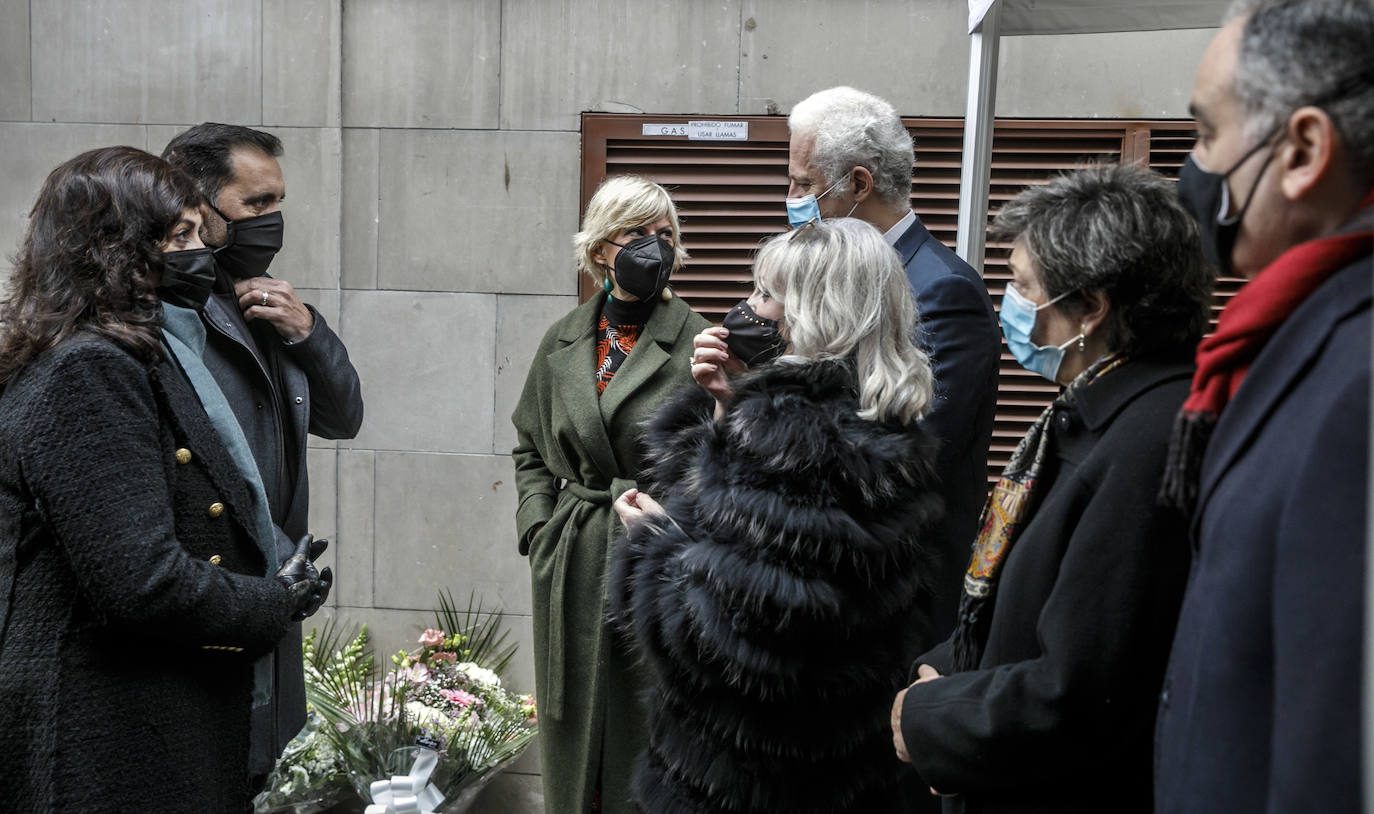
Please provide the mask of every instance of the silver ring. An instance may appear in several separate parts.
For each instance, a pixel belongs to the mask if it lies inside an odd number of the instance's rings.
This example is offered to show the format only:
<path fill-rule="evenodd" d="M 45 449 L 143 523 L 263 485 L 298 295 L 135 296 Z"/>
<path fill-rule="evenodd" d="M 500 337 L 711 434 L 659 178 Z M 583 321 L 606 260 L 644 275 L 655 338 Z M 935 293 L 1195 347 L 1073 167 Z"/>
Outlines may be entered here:
<path fill-rule="evenodd" d="M 262 293 L 262 306 L 266 307 L 268 305 L 269 297 L 269 292 L 265 290 Z"/>

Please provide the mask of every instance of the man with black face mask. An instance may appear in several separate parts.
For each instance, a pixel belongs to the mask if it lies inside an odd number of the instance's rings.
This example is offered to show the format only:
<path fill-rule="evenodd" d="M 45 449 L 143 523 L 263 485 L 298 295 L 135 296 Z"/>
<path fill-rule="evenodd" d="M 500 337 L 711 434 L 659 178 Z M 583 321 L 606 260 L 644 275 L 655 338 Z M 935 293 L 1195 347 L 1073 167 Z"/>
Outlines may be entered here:
<path fill-rule="evenodd" d="M 1356 812 L 1360 805 L 1361 748 L 1360 723 L 1370 427 L 1371 255 L 1374 251 L 1374 7 L 1369 0 L 1241 0 L 1203 57 L 1190 104 L 1200 137 L 1180 176 L 1179 193 L 1200 224 L 1206 250 L 1223 270 L 1248 279 L 1220 316 L 1216 332 L 1199 345 L 1193 389 L 1176 422 L 1162 498 L 1191 513 L 1194 560 L 1160 700 L 1156 732 L 1156 812 Z"/>
<path fill-rule="evenodd" d="M 202 240 L 214 250 L 216 272 L 213 289 L 200 314 L 207 331 L 203 362 L 217 381 L 242 429 L 257 463 L 269 504 L 282 562 L 290 557 L 307 530 L 308 482 L 306 467 L 307 433 L 330 439 L 355 437 L 363 417 L 359 379 L 342 342 L 314 308 L 302 302 L 289 282 L 266 274 L 282 243 L 284 183 L 277 157 L 283 152 L 280 141 L 271 134 L 235 125 L 204 123 L 179 134 L 165 147 L 163 158 L 193 176 L 209 204 L 204 213 Z M 260 784 L 285 745 L 305 723 L 305 707 L 299 625 L 277 647 L 272 704 L 254 709 L 251 769 Z"/>

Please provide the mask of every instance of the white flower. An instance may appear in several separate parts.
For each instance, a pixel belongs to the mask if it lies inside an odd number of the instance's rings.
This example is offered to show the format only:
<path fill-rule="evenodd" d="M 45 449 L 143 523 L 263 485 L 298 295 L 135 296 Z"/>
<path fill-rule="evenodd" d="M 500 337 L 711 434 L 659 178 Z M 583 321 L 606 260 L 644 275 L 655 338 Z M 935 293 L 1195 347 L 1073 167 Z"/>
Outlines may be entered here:
<path fill-rule="evenodd" d="M 491 687 L 501 687 L 501 682 L 499 676 L 494 672 L 488 669 L 481 667 L 475 663 L 471 662 L 457 664 L 456 668 L 467 675 L 469 679 L 483 685 Z"/>

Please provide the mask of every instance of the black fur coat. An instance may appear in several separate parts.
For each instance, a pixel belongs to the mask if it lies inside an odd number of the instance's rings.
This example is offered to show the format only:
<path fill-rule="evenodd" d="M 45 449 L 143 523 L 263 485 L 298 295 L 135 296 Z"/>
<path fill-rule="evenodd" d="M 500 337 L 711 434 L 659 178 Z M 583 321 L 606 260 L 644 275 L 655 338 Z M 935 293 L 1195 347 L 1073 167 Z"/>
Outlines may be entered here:
<path fill-rule="evenodd" d="M 693 387 L 666 404 L 647 426 L 648 493 L 663 503 L 669 516 L 635 525 L 616 552 L 610 577 L 611 613 L 657 679 L 649 701 L 652 741 L 636 766 L 633 784 L 637 804 L 647 812 L 879 812 L 899 810 L 897 783 L 904 769 L 894 756 L 889 725 L 890 706 L 905 679 L 931 564 L 920 543 L 941 511 L 931 470 L 934 443 L 920 428 L 860 419 L 853 370 L 845 361 L 775 364 L 742 378 L 724 419 L 712 421 L 710 397 Z"/>

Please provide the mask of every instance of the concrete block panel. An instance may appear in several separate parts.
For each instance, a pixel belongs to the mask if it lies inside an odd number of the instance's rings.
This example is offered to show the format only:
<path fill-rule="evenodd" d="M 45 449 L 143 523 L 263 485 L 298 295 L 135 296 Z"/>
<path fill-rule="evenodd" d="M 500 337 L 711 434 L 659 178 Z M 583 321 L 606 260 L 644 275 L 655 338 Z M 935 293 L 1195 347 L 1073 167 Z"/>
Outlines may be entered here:
<path fill-rule="evenodd" d="M 30 52 L 30 21 L 28 0 L 3 0 L 0 4 L 0 120 L 17 121 L 28 121 L 31 117 Z"/>
<path fill-rule="evenodd" d="M 502 3 L 498 0 L 407 0 L 384 2 L 346 2 L 343 12 L 343 124 L 356 127 L 487 128 L 498 127 Z"/>
<path fill-rule="evenodd" d="M 270 126 L 336 127 L 340 122 L 341 92 L 341 0 L 263 0 L 262 53 L 263 75 L 262 121 Z"/>
<path fill-rule="evenodd" d="M 155 125 L 147 125 L 147 148 L 149 152 L 160 156 L 168 143 L 177 135 L 192 125 Z"/>
<path fill-rule="evenodd" d="M 126 145 L 142 148 L 146 145 L 145 127 L 135 125 L 107 125 L 16 123 L 0 122 L 0 143 L 5 146 L 0 152 L 0 176 L 6 180 L 0 187 L 0 276 L 7 277 L 11 268 L 10 260 L 17 252 L 27 226 L 27 218 L 44 180 L 55 167 L 85 150 L 112 145 Z"/>
<path fill-rule="evenodd" d="M 386 452 L 376 453 L 376 605 L 396 608 L 418 600 L 429 602 L 443 589 L 464 603 L 471 593 L 482 600 L 484 606 L 518 614 L 530 614 L 532 605 L 527 560 L 518 554 L 511 523 L 516 507 L 514 480 L 508 456 Z"/>
<path fill-rule="evenodd" d="M 569 242 L 578 225 L 579 139 L 575 133 L 387 131 L 381 133 L 378 288 L 503 293 L 575 294 L 576 274 Z"/>
<path fill-rule="evenodd" d="M 581 111 L 721 114 L 737 110 L 740 0 L 681 3 L 666 0 L 506 0 L 503 10 L 501 67 L 502 87 L 501 128 L 509 129 L 578 130 Z"/>
<path fill-rule="evenodd" d="M 548 296 L 502 295 L 497 301 L 495 380 L 495 420 L 493 452 L 497 454 L 509 454 L 516 442 L 516 434 L 510 419 L 523 388 L 535 351 L 544 334 L 552 324 L 578 305 L 576 296 Z"/>
<path fill-rule="evenodd" d="M 343 337 L 362 382 L 366 416 L 359 438 L 341 442 L 341 447 L 386 450 L 481 453 L 491 453 L 493 414 L 492 382 L 495 333 L 495 297 L 483 295 L 344 290 L 342 302 Z"/>
<path fill-rule="evenodd" d="M 316 537 L 329 540 L 329 547 L 316 562 L 318 568 L 331 567 L 337 581 L 339 573 L 338 557 L 337 488 L 337 452 L 333 449 L 307 448 L 307 463 L 310 486 L 310 500 L 307 531 Z M 328 604 L 337 604 L 339 597 L 336 589 L 331 589 Z"/>
<path fill-rule="evenodd" d="M 997 115 L 1011 117 L 1130 118 L 1186 118 L 1197 68 L 1208 43 L 1217 34 L 1215 29 L 1073 35 L 1007 37 L 1002 40 L 999 62 Z"/>
<path fill-rule="evenodd" d="M 343 164 L 342 177 L 341 278 L 344 288 L 369 289 L 377 288 L 377 248 L 380 192 L 379 187 L 380 135 L 377 129 L 345 129 L 342 136 Z"/>
<path fill-rule="evenodd" d="M 195 3 L 170 3 L 163 0 L 72 0 L 31 4 L 32 42 L 42 44 L 32 54 L 33 118 L 42 121 L 192 123 L 207 120 L 253 124 L 262 121 L 262 63 L 260 51 L 260 2 L 256 0 L 205 0 Z"/>
<path fill-rule="evenodd" d="M 337 128 L 266 128 L 283 141 L 284 154 L 279 158 L 286 186 L 286 197 L 283 203 L 285 233 L 283 249 L 272 264 L 271 274 L 302 288 L 337 288 L 339 284 L 339 214 L 341 202 L 341 135 Z"/>
<path fill-rule="evenodd" d="M 371 606 L 373 602 L 374 573 L 374 512 L 375 454 L 368 450 L 340 450 L 337 454 L 337 482 L 336 495 L 337 533 L 334 539 L 335 556 L 335 585 L 332 592 L 341 605 Z"/>
<path fill-rule="evenodd" d="M 363 625 L 367 626 L 372 651 L 378 663 L 387 668 L 391 665 L 390 656 L 403 649 L 409 652 L 418 648 L 418 636 L 428 627 L 434 625 L 434 615 L 431 607 L 398 609 L 363 607 L 342 604 L 336 607 L 327 608 L 305 622 L 304 627 L 307 634 L 312 627 L 321 628 L 332 618 L 338 626 L 341 634 L 352 634 Z"/>
<path fill-rule="evenodd" d="M 962 116 L 966 106 L 968 44 L 965 3 L 953 2 L 911 2 L 907 0 L 867 0 L 862 3 L 837 3 L 826 0 L 744 0 L 743 29 L 740 39 L 739 111 L 751 115 L 789 112 L 795 104 L 816 91 L 839 85 L 853 86 L 887 99 L 903 115 Z"/>

